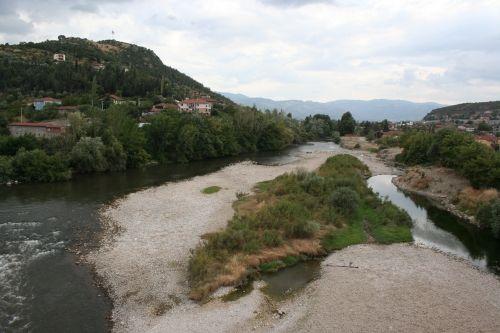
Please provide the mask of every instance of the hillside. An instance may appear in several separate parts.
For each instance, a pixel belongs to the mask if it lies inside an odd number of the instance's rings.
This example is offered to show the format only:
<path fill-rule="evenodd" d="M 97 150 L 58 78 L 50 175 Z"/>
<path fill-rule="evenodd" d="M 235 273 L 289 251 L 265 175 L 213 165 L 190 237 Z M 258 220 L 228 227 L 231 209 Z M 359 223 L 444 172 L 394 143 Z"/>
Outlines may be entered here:
<path fill-rule="evenodd" d="M 237 103 L 244 105 L 251 106 L 255 105 L 259 109 L 281 109 L 291 113 L 294 117 L 302 119 L 310 115 L 319 113 L 328 115 L 333 118 L 339 118 L 345 111 L 350 111 L 357 120 L 379 120 L 388 119 L 393 121 L 410 120 L 419 120 L 431 110 L 443 106 L 436 103 L 416 103 L 400 100 L 393 100 L 379 99 L 366 101 L 360 100 L 340 100 L 322 103 L 322 102 L 291 100 L 276 101 L 271 99 L 261 98 L 252 98 L 241 94 L 223 93 L 221 94 Z"/>
<path fill-rule="evenodd" d="M 470 119 L 479 116 L 485 112 L 490 111 L 496 115 L 500 114 L 500 101 L 493 101 L 489 102 L 471 103 L 466 103 L 444 107 L 433 110 L 424 117 L 424 120 L 437 120 L 442 119 L 447 117 L 455 119 Z"/>
<path fill-rule="evenodd" d="M 31 95 L 36 96 L 44 95 L 73 94 L 88 93 L 91 89 L 94 75 L 96 79 L 98 93 L 113 93 L 122 95 L 126 97 L 142 97 L 161 93 L 162 76 L 164 81 L 163 96 L 179 99 L 199 94 L 208 94 L 217 99 L 227 101 L 224 97 L 214 93 L 200 83 L 175 69 L 165 65 L 153 51 L 143 47 L 113 40 L 107 40 L 95 42 L 87 39 L 59 36 L 59 40 L 49 40 L 38 43 L 29 42 L 16 45 L 0 44 L 0 93 Z M 53 59 L 54 53 L 64 53 L 66 57 L 65 61 L 57 62 Z"/>

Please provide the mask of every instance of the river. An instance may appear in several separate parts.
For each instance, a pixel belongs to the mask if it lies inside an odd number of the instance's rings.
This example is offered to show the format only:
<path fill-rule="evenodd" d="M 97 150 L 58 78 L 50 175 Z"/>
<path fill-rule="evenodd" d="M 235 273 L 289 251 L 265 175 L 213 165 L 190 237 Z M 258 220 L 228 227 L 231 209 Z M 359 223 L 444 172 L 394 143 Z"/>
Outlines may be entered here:
<path fill-rule="evenodd" d="M 316 150 L 334 150 L 338 147 L 330 143 L 315 143 L 291 147 L 283 151 L 230 158 L 224 158 L 178 165 L 157 166 L 117 173 L 97 174 L 79 177 L 69 182 L 49 184 L 22 184 L 10 187 L 0 186 L 0 332 L 104 332 L 108 330 L 107 316 L 112 308 L 110 302 L 94 284 L 93 274 L 86 265 L 77 265 L 75 256 L 66 249 L 82 242 L 88 250 L 95 246 L 93 236 L 100 231 L 98 212 L 102 206 L 126 194 L 148 187 L 210 173 L 230 164 L 249 159 L 264 164 L 290 163 L 298 158 L 298 154 Z"/>
<path fill-rule="evenodd" d="M 126 194 L 144 188 L 213 172 L 232 163 L 248 159 L 264 164 L 279 164 L 293 162 L 301 154 L 316 150 L 331 151 L 339 150 L 337 145 L 330 143 L 314 143 L 290 148 L 282 152 L 196 162 L 180 165 L 158 166 L 124 172 L 81 176 L 70 182 L 51 184 L 25 184 L 0 188 L 0 332 L 104 332 L 109 330 L 107 316 L 112 308 L 109 300 L 94 283 L 93 275 L 88 266 L 75 264 L 76 257 L 65 249 L 82 242 L 87 249 L 92 248 L 94 235 L 100 231 L 98 212 L 102 206 Z M 472 261 L 475 265 L 499 273 L 500 245 L 488 232 L 462 223 L 448 214 L 434 208 L 417 198 L 411 198 L 398 191 L 390 181 L 393 176 L 376 176 L 369 179 L 369 185 L 383 196 L 387 196 L 397 205 L 408 211 L 415 223 L 413 233 L 416 241 L 459 256 Z M 305 274 L 304 282 L 310 278 Z"/>

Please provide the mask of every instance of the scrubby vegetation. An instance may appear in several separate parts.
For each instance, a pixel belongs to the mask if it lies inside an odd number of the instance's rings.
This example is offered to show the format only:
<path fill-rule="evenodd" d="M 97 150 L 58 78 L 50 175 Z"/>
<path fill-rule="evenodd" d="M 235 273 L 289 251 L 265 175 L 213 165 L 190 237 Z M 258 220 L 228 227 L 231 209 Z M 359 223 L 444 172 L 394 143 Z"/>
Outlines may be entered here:
<path fill-rule="evenodd" d="M 401 146 L 404 148 L 403 153 L 397 156 L 397 160 L 410 165 L 421 164 L 438 164 L 456 170 L 471 182 L 474 187 L 493 187 L 500 190 L 500 154 L 482 144 L 475 141 L 472 135 L 452 129 L 443 129 L 434 133 L 423 131 L 413 131 L 405 133 L 401 138 Z"/>
<path fill-rule="evenodd" d="M 299 171 L 282 175 L 271 181 L 262 183 L 257 186 L 255 195 L 242 197 L 234 205 L 236 212 L 224 230 L 207 236 L 201 245 L 193 251 L 189 264 L 189 279 L 192 290 L 191 298 L 200 299 L 219 286 L 237 283 L 253 271 L 273 271 L 297 262 L 301 256 L 317 256 L 349 245 L 370 241 L 382 243 L 404 242 L 412 240 L 410 230 L 411 220 L 407 214 L 390 203 L 381 199 L 367 187 L 365 179 L 370 173 L 367 167 L 357 159 L 349 155 L 338 155 L 328 159 L 316 172 Z"/>
<path fill-rule="evenodd" d="M 480 207 L 477 214 L 477 218 L 480 224 L 484 227 L 491 228 L 492 232 L 496 237 L 500 237 L 500 198 L 490 202 Z"/>

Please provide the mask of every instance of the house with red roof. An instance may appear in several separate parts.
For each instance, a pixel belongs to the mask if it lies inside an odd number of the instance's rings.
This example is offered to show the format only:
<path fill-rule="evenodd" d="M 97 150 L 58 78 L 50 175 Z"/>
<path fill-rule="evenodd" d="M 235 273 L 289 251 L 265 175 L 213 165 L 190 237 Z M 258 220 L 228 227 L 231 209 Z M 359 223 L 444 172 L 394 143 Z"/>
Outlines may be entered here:
<path fill-rule="evenodd" d="M 67 126 L 59 124 L 42 122 L 35 123 L 23 122 L 17 122 L 8 124 L 8 128 L 12 136 L 17 137 L 25 135 L 33 135 L 37 137 L 46 137 L 48 138 L 60 135 L 65 133 Z"/>
<path fill-rule="evenodd" d="M 213 105 L 213 101 L 207 98 L 193 98 L 191 99 L 186 99 L 183 101 L 178 102 L 178 108 L 181 112 L 194 113 L 198 113 L 204 115 L 210 115 Z"/>

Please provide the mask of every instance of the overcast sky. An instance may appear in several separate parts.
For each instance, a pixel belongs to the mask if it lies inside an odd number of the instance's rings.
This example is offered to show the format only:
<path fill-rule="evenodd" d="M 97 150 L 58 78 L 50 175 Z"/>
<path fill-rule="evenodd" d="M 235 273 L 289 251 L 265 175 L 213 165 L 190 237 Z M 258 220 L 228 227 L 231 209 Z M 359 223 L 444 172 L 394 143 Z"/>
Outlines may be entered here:
<path fill-rule="evenodd" d="M 178 69 L 214 90 L 278 99 L 298 99 L 324 101 L 339 99 L 363 99 L 384 98 L 451 103 L 500 99 L 500 0 L 405 0 L 401 1 L 387 0 L 181 0 L 148 1 L 120 0 L 49 0 L 39 1 L 17 0 L 0 0 L 0 43 L 57 39 L 58 34 L 99 40 L 111 38 L 144 46 L 154 50 L 166 64 Z"/>

